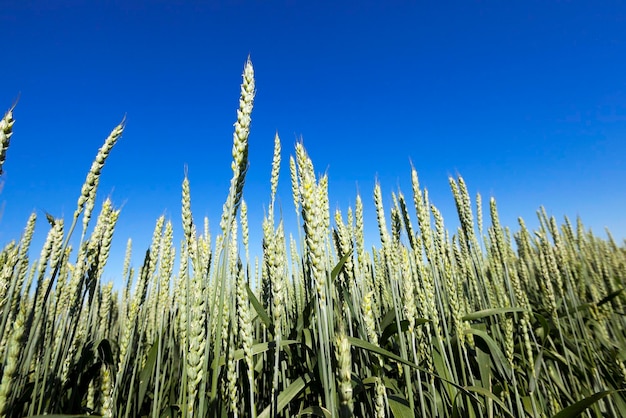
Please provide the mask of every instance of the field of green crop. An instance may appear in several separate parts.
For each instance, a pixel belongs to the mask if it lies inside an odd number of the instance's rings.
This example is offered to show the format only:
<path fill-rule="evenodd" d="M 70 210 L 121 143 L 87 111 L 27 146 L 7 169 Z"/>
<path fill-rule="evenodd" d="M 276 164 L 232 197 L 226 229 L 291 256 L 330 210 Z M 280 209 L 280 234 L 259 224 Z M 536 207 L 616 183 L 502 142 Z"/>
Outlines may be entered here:
<path fill-rule="evenodd" d="M 123 122 L 112 130 L 91 166 L 69 223 L 50 217 L 47 239 L 40 252 L 30 247 L 37 216 L 32 214 L 20 238 L 3 246 L 0 255 L 0 417 L 49 416 L 159 417 L 575 417 L 626 417 L 625 246 L 591 234 L 580 221 L 559 223 L 540 209 L 538 230 L 529 231 L 521 218 L 514 232 L 500 224 L 495 199 L 489 202 L 490 213 L 483 218 L 481 196 L 471 197 L 462 177 L 449 178 L 460 221 L 459 230 L 448 231 L 413 169 L 411 196 L 393 193 L 390 207 L 383 207 L 384 196 L 379 186 L 373 190 L 380 240 L 372 249 L 365 248 L 362 198 L 344 212 L 328 210 L 328 177 L 319 176 L 301 143 L 289 161 L 293 199 L 301 230 L 288 233 L 274 210 L 281 154 L 279 137 L 275 138 L 267 214 L 261 226 L 264 250 L 259 260 L 251 260 L 244 184 L 248 161 L 248 138 L 255 88 L 252 63 L 246 62 L 232 147 L 232 178 L 216 236 L 209 235 L 208 220 L 196 225 L 191 212 L 191 191 L 186 177 L 182 185 L 182 243 L 173 243 L 173 224 L 162 216 L 156 222 L 152 242 L 138 271 L 129 268 L 131 242 L 128 246 L 121 289 L 100 281 L 120 212 L 109 199 L 94 213 L 96 191 L 105 161 L 125 128 Z M 13 131 L 13 108 L 0 121 L 0 173 Z"/>

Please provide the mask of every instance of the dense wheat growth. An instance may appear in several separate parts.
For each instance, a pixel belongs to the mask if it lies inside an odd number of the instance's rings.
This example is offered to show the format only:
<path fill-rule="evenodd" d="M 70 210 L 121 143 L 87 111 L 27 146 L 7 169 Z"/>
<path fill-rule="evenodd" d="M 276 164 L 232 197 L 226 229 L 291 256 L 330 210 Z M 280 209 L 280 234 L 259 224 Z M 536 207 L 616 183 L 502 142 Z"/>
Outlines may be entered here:
<path fill-rule="evenodd" d="M 55 414 L 114 417 L 283 417 L 306 416 L 339 417 L 519 417 L 626 416 L 626 332 L 625 307 L 626 249 L 611 238 L 603 239 L 566 218 L 561 225 L 541 208 L 538 229 L 530 232 L 521 218 L 514 231 L 500 224 L 495 199 L 489 200 L 489 213 L 483 215 L 481 197 L 472 198 L 462 177 L 449 178 L 461 225 L 456 231 L 447 230 L 441 212 L 431 203 L 415 169 L 411 169 L 412 194 L 385 194 L 378 185 L 373 191 L 380 238 L 371 249 L 365 245 L 362 196 L 356 196 L 356 207 L 330 212 L 327 175 L 318 175 L 302 143 L 298 143 L 289 163 L 293 200 L 301 230 L 288 233 L 275 208 L 282 145 L 276 135 L 268 193 L 267 212 L 262 225 L 248 225 L 244 183 L 248 164 L 248 141 L 255 90 L 253 67 L 249 60 L 245 65 L 232 148 L 232 178 L 216 236 L 210 236 L 208 219 L 198 223 L 191 212 L 192 184 L 186 176 L 182 183 L 182 220 L 174 223 L 163 216 L 156 220 L 152 242 L 138 271 L 128 267 L 133 243 L 129 241 L 120 290 L 101 279 L 120 212 L 108 198 L 95 213 L 97 187 L 108 155 L 122 134 L 124 123 L 114 128 L 95 158 L 81 191 L 71 224 L 50 217 L 45 243 L 38 254 L 30 245 L 37 218 L 32 214 L 20 238 L 5 245 L 0 254 L 0 418 Z M 10 108 L 0 123 L 0 174 L 13 130 L 13 112 Z M 262 256 L 250 260 L 249 227 L 262 231 Z M 172 239 L 176 227 L 183 231 L 180 245 Z M 76 227 L 81 228 L 80 239 L 69 240 Z"/>

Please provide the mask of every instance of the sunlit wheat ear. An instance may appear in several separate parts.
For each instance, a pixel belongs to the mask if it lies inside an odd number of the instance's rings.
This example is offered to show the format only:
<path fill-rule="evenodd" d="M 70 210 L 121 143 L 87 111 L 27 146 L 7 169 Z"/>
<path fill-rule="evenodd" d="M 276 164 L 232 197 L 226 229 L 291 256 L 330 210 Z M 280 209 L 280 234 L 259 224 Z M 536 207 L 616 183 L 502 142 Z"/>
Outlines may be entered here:
<path fill-rule="evenodd" d="M 227 254 L 228 258 L 228 265 L 230 272 L 231 277 L 235 277 L 237 272 L 237 265 L 239 261 L 239 246 L 238 241 L 239 237 L 238 224 L 237 220 L 233 217 L 230 229 L 230 239 L 228 242 Z M 231 283 L 234 284 L 234 280 L 229 282 L 226 289 L 229 294 L 232 289 Z"/>
<path fill-rule="evenodd" d="M 102 366 L 101 373 L 101 381 L 102 400 L 102 404 L 97 408 L 100 415 L 105 418 L 111 418 L 113 413 L 112 408 L 112 399 L 113 383 L 112 379 L 111 372 L 106 366 Z"/>
<path fill-rule="evenodd" d="M 355 240 L 357 257 L 359 268 L 363 268 L 362 267 L 365 261 L 364 233 L 363 205 L 362 200 L 358 193 L 356 197 L 355 208 L 355 219 L 356 223 L 355 232 Z"/>
<path fill-rule="evenodd" d="M 119 218 L 121 212 L 120 208 L 115 210 L 112 210 L 108 219 L 107 224 L 102 237 L 101 247 L 101 251 L 99 259 L 98 268 L 98 272 L 97 277 L 101 277 L 104 270 L 105 265 L 108 259 L 112 242 L 115 226 Z"/>
<path fill-rule="evenodd" d="M 203 377 L 201 371 L 202 365 L 204 361 L 206 345 L 206 337 L 205 326 L 206 310 L 203 291 L 199 276 L 194 274 L 189 284 L 190 288 L 189 290 L 191 297 L 189 309 L 189 334 L 188 338 L 189 342 L 189 348 L 187 354 L 187 361 L 186 368 L 188 379 L 188 385 L 187 389 L 188 393 L 188 416 L 193 418 L 195 409 L 195 402 L 198 395 L 198 388 Z"/>
<path fill-rule="evenodd" d="M 168 301 L 170 298 L 170 289 L 172 276 L 175 260 L 176 250 L 173 244 L 173 226 L 171 221 L 167 221 L 162 239 L 161 248 L 162 256 L 159 271 L 160 280 L 159 287 L 159 297 L 158 295 L 159 306 L 164 307 L 168 305 Z"/>
<path fill-rule="evenodd" d="M 351 252 L 352 248 L 352 244 L 350 230 L 349 226 L 344 225 L 341 212 L 338 208 L 335 212 L 336 236 L 336 244 L 339 252 L 339 256 L 342 257 Z M 338 278 L 341 284 L 346 285 L 345 279 L 347 279 L 347 283 L 352 283 L 354 278 L 353 273 L 352 257 L 348 257 L 345 264 L 345 277 L 342 273 Z"/>
<path fill-rule="evenodd" d="M 417 311 L 414 293 L 415 293 L 413 276 L 408 273 L 411 269 L 408 250 L 404 250 L 402 253 L 402 271 L 407 272 L 407 276 L 402 281 L 404 301 L 404 313 L 409 323 L 408 330 L 410 334 L 413 334 L 415 329 L 415 320 L 417 317 Z"/>
<path fill-rule="evenodd" d="M 44 245 L 40 254 L 38 266 L 37 271 L 37 278 L 43 278 L 47 266 L 54 250 L 56 252 L 55 244 L 57 240 L 57 235 L 60 227 L 62 230 L 62 226 L 57 226 L 57 222 L 59 222 L 62 220 L 55 220 L 54 226 L 50 229 L 47 235 Z"/>
<path fill-rule="evenodd" d="M 230 225 L 231 220 L 235 215 L 240 201 L 248 165 L 248 141 L 255 90 L 254 70 L 249 57 L 244 68 L 239 105 L 237 112 L 237 119 L 233 136 L 233 146 L 232 151 L 233 161 L 231 165 L 233 173 L 228 197 L 224 205 L 220 226 L 224 233 Z"/>
<path fill-rule="evenodd" d="M 182 222 L 184 235 L 187 245 L 190 246 L 192 238 L 192 228 L 193 220 L 192 222 L 191 203 L 190 190 L 189 181 L 186 175 L 182 184 Z"/>
<path fill-rule="evenodd" d="M 8 148 L 10 144 L 10 140 L 13 133 L 13 130 L 12 130 L 14 122 L 13 115 L 14 105 L 6 112 L 4 116 L 0 122 L 0 175 L 3 174 L 3 166 L 6 160 L 6 153 Z"/>
<path fill-rule="evenodd" d="M 210 266 L 210 262 L 212 254 L 211 251 L 211 237 L 209 229 L 209 218 L 205 215 L 203 222 L 203 234 L 197 239 L 198 255 L 198 260 L 200 272 L 198 273 L 203 277 L 208 277 L 208 273 Z"/>
<path fill-rule="evenodd" d="M 69 308 L 69 296 L 66 288 L 69 284 L 69 278 L 72 274 L 70 271 L 70 265 L 68 258 L 71 253 L 71 247 L 60 253 L 59 258 L 60 265 L 54 297 L 54 309 L 52 310 L 54 318 L 55 317 L 66 314 Z M 43 299 L 44 291 L 40 291 L 37 296 L 37 299 Z M 49 281 L 48 277 L 45 281 Z M 40 303 L 39 300 L 35 303 Z M 41 302 L 43 307 L 43 300 Z"/>
<path fill-rule="evenodd" d="M 323 243 L 323 223 L 324 221 L 322 212 L 318 185 L 316 184 L 313 165 L 305 150 L 303 145 L 300 143 L 296 145 L 296 155 L 298 167 L 302 213 L 304 223 L 305 239 L 312 275 L 315 281 L 316 289 L 321 300 L 325 302 L 326 295 L 325 286 L 325 275 L 323 263 L 324 246 Z"/>
<path fill-rule="evenodd" d="M 123 299 L 124 305 L 127 300 L 129 295 L 132 284 L 132 278 L 129 273 L 130 273 L 130 264 L 132 252 L 132 240 L 130 237 L 127 241 L 125 252 L 123 268 L 122 275 L 123 280 L 125 280 L 126 284 L 123 295 L 124 295 L 124 301 Z"/>
<path fill-rule="evenodd" d="M 4 247 L 0 253 L 1 255 L 2 266 L 0 268 L 0 307 L 3 307 L 8 301 L 10 304 L 10 300 L 8 300 L 12 277 L 13 275 L 13 269 L 18 260 L 19 247 L 16 245 L 15 241 L 12 241 Z M 1 333 L 0 339 L 4 339 L 5 333 Z"/>
<path fill-rule="evenodd" d="M 369 292 L 364 294 L 362 303 L 362 307 L 363 311 L 362 313 L 364 321 L 365 329 L 369 340 L 373 345 L 378 345 L 378 337 L 374 315 L 372 303 L 373 290 Z"/>
<path fill-rule="evenodd" d="M 89 269 L 96 265 L 98 272 L 102 272 L 104 268 L 104 264 L 108 256 L 108 248 L 113 231 L 110 231 L 109 241 L 107 245 L 107 230 L 113 228 L 120 212 L 114 211 L 110 199 L 106 199 L 103 203 L 102 208 L 96 219 L 96 224 L 90 237 L 88 243 L 87 256 L 85 260 Z"/>
<path fill-rule="evenodd" d="M 354 236 L 354 223 L 355 225 L 354 216 L 354 212 L 351 206 L 349 206 L 347 212 L 347 231 L 348 237 L 350 237 Z"/>
<path fill-rule="evenodd" d="M 454 328 L 458 339 L 461 345 L 465 344 L 465 322 L 461 319 L 465 311 L 465 307 L 463 303 L 463 295 L 459 293 L 457 279 L 456 275 L 458 274 L 452 262 L 452 257 L 450 253 L 451 247 L 455 254 L 455 258 L 460 261 L 456 264 L 460 270 L 462 268 L 459 262 L 462 262 L 462 257 L 460 253 L 459 246 L 456 242 L 457 240 L 466 241 L 458 236 L 453 237 L 452 245 L 446 244 L 445 258 L 443 261 L 444 272 L 443 270 L 445 288 L 448 299 L 449 307 Z M 460 226 L 459 235 L 463 232 Z"/>
<path fill-rule="evenodd" d="M 98 326 L 98 334 L 99 338 L 105 338 L 108 332 L 111 312 L 111 299 L 113 287 L 113 283 L 110 282 L 103 286 L 102 291 L 102 299 L 100 304 L 100 308 L 98 313 L 99 317 Z"/>
<path fill-rule="evenodd" d="M 318 189 L 319 207 L 321 211 L 322 219 L 323 222 L 322 227 L 322 231 L 328 231 L 330 227 L 330 212 L 328 194 L 328 175 L 325 174 L 320 177 L 318 184 Z"/>
<path fill-rule="evenodd" d="M 474 220 L 472 210 L 472 204 L 470 196 L 468 191 L 467 186 L 463 178 L 459 174 L 458 178 L 458 182 L 461 200 L 463 209 L 464 216 L 464 222 L 466 227 L 466 231 L 468 235 L 468 239 L 471 241 L 475 241 Z"/>
<path fill-rule="evenodd" d="M 64 221 L 61 219 L 56 219 L 53 226 L 50 230 L 47 236 L 46 241 L 40 255 L 37 271 L 37 280 L 42 280 L 46 272 L 46 265 L 49 264 L 50 268 L 50 272 L 54 271 L 59 261 L 62 250 L 63 233 Z M 26 288 L 29 289 L 30 285 Z"/>
<path fill-rule="evenodd" d="M 13 324 L 7 348 L 7 354 L 3 366 L 2 379 L 0 383 L 0 416 L 5 417 L 8 411 L 7 409 L 10 404 L 11 398 L 11 390 L 14 389 L 13 384 L 16 377 L 22 350 L 24 331 L 24 323 L 26 315 L 26 304 L 23 304 L 20 308 Z"/>
<path fill-rule="evenodd" d="M 265 261 L 271 285 L 272 309 L 276 338 L 279 339 L 281 335 L 281 321 L 284 313 L 285 293 L 283 285 L 285 264 L 284 255 L 284 237 L 282 221 L 275 232 L 270 222 L 267 218 L 263 225 L 264 237 L 264 242 L 263 242 Z"/>
<path fill-rule="evenodd" d="M 246 280 L 243 268 L 239 264 L 239 270 L 237 275 L 236 290 L 237 315 L 239 326 L 239 335 L 243 350 L 246 367 L 250 396 L 250 401 L 251 415 L 256 417 L 256 410 L 254 400 L 254 369 L 252 348 L 254 339 L 252 322 L 250 316 L 250 311 L 248 295 L 246 289 Z"/>
<path fill-rule="evenodd" d="M 238 417 L 238 396 L 237 363 L 234 358 L 235 348 L 233 334 L 230 334 L 228 343 L 229 347 L 228 349 L 227 372 L 227 394 L 229 402 L 229 408 L 235 417 Z"/>
<path fill-rule="evenodd" d="M 8 300 L 11 296 L 10 292 L 14 266 L 18 261 L 19 248 L 13 240 L 3 248 L 0 254 L 2 255 L 2 261 L 0 269 L 0 306 L 3 312 L 9 312 L 4 310 L 4 306 L 8 303 L 11 307 L 11 300 Z M 0 330 L 0 341 L 4 341 L 6 337 L 4 328 Z M 2 350 L 0 348 L 0 355 L 2 354 Z M 0 328 L 4 325 L 0 324 Z"/>
<path fill-rule="evenodd" d="M 483 222 L 482 201 L 482 197 L 480 193 L 476 193 L 476 206 L 477 220 L 478 230 L 482 239 L 483 231 Z"/>
<path fill-rule="evenodd" d="M 422 190 L 419 184 L 418 175 L 416 170 L 412 169 L 411 173 L 412 179 L 412 186 L 414 197 L 414 205 L 415 205 L 419 228 L 422 235 L 422 241 L 428 260 L 431 261 L 433 256 L 433 237 L 431 228 L 428 193 L 427 189 Z"/>
<path fill-rule="evenodd" d="M 246 265 L 249 265 L 250 260 L 249 251 L 249 233 L 248 214 L 247 205 L 244 199 L 242 199 L 241 204 L 240 218 L 242 239 L 243 244 L 246 258 Z"/>
<path fill-rule="evenodd" d="M 78 200 L 77 208 L 74 214 L 74 221 L 75 223 L 79 216 L 84 209 L 83 219 L 83 229 L 81 241 L 85 234 L 94 207 L 96 191 L 99 181 L 100 176 L 106 160 L 110 153 L 113 147 L 121 136 L 124 129 L 125 119 L 114 128 L 106 139 L 103 145 L 99 150 L 87 176 L 86 180 L 82 187 L 80 196 Z"/>
<path fill-rule="evenodd" d="M 161 259 L 158 271 L 160 277 L 167 276 L 169 282 L 169 278 L 172 274 L 174 261 L 172 253 L 175 254 L 175 250 L 173 238 L 173 227 L 172 222 L 168 220 L 165 224 L 165 226 L 160 245 Z M 171 283 L 167 283 L 168 289 Z M 165 303 L 165 300 L 161 301 Z"/>
<path fill-rule="evenodd" d="M 291 270 L 293 273 L 294 301 L 294 316 L 297 316 L 305 304 L 305 287 L 303 275 L 301 273 L 302 269 L 302 265 L 295 238 L 290 233 L 289 238 L 289 248 L 291 260 Z"/>
<path fill-rule="evenodd" d="M 179 336 L 181 348 L 184 350 L 188 347 L 188 331 L 189 327 L 188 323 L 189 289 L 188 277 L 181 274 L 175 284 L 174 291 L 174 298 L 177 302 L 178 307 L 175 322 Z M 184 252 L 184 244 L 181 244 L 181 252 Z M 183 261 L 181 254 L 181 265 Z"/>
<path fill-rule="evenodd" d="M 557 304 L 551 277 L 550 278 L 549 262 L 546 258 L 544 243 L 545 239 L 542 235 L 541 240 L 542 244 L 539 252 L 540 270 L 541 277 L 540 280 L 541 289 L 547 305 L 554 321 L 558 322 Z"/>
<path fill-rule="evenodd" d="M 514 330 L 513 319 L 509 317 L 506 317 L 503 322 L 504 340 L 505 354 L 510 366 L 513 367 L 514 365 L 514 346 L 515 342 L 514 337 Z"/>
<path fill-rule="evenodd" d="M 33 263 L 28 270 L 25 275 L 25 279 L 26 281 L 24 286 L 23 287 L 23 291 L 26 292 L 30 292 L 32 289 L 32 285 L 36 275 L 37 269 L 37 264 Z M 22 300 L 26 301 L 26 298 Z"/>
<path fill-rule="evenodd" d="M 84 283 L 84 278 L 87 267 L 87 256 L 89 252 L 88 243 L 84 243 L 79 250 L 77 261 L 71 274 L 70 280 L 66 289 L 66 295 L 63 296 L 67 298 L 67 306 L 73 314 L 78 310 L 82 288 L 82 284 Z M 60 332 L 57 336 L 57 341 L 60 341 L 64 337 Z"/>
<path fill-rule="evenodd" d="M 375 381 L 375 418 L 384 418 L 387 416 L 386 411 L 386 389 L 382 379 L 377 377 Z"/>
<path fill-rule="evenodd" d="M 290 172 L 292 191 L 292 196 L 294 203 L 296 214 L 299 214 L 300 194 L 299 189 L 298 174 L 295 159 L 291 155 L 289 161 Z"/>
<path fill-rule="evenodd" d="M 390 211 L 391 219 L 391 232 L 392 242 L 396 245 L 400 245 L 400 239 L 402 231 L 402 224 L 401 213 L 397 201 L 395 194 L 392 194 L 393 202 L 393 206 Z"/>
<path fill-rule="evenodd" d="M 148 265 L 147 275 L 151 283 L 150 286 L 147 297 L 147 302 L 144 309 L 147 311 L 146 324 L 144 329 L 149 343 L 152 343 L 154 338 L 157 325 L 157 314 L 155 306 L 156 306 L 158 293 L 155 288 L 158 282 L 156 274 L 156 267 L 161 255 L 161 248 L 165 216 L 161 215 L 157 220 L 150 245 L 150 252 L 151 256 Z M 164 312 L 160 312 L 158 316 L 163 317 Z"/>
<path fill-rule="evenodd" d="M 458 185 L 456 180 L 452 177 L 449 177 L 449 182 L 455 202 L 459 219 L 461 224 L 463 236 L 466 242 L 472 242 L 474 238 L 473 223 L 473 217 L 471 209 L 471 203 L 465 184 L 459 175 Z"/>
<path fill-rule="evenodd" d="M 279 177 L 280 166 L 281 158 L 281 148 L 280 139 L 277 132 L 274 139 L 274 150 L 272 163 L 271 178 L 271 195 L 270 206 L 268 211 L 270 222 L 273 223 L 274 207 L 275 200 Z"/>
<path fill-rule="evenodd" d="M 112 312 L 112 295 L 113 283 L 110 282 L 102 287 L 101 302 L 98 314 L 99 319 L 98 324 L 97 339 L 109 338 L 108 332 L 111 326 Z M 100 368 L 100 378 L 99 382 L 93 382 L 94 389 L 99 390 L 100 394 L 94 407 L 101 415 L 104 411 L 103 407 L 109 395 L 112 388 L 112 382 L 110 372 L 107 365 L 103 364 Z M 96 389 L 96 383 L 98 387 Z"/>
<path fill-rule="evenodd" d="M 28 253 L 34 232 L 36 219 L 36 214 L 32 213 L 29 217 L 21 239 L 20 238 L 18 260 L 16 267 L 17 271 L 17 276 L 14 276 L 15 283 L 15 287 L 12 304 L 12 316 L 14 317 L 17 313 L 17 305 L 21 299 L 22 290 L 23 288 L 27 273 L 28 265 Z"/>
<path fill-rule="evenodd" d="M 340 415 L 343 417 L 351 417 L 353 414 L 354 404 L 353 400 L 352 377 L 351 346 L 346 334 L 343 324 L 339 324 L 340 328 L 336 334 L 335 347 L 335 353 L 338 367 L 337 371 L 340 406 Z"/>
<path fill-rule="evenodd" d="M 402 221 L 405 229 L 408 236 L 410 245 L 413 251 L 419 251 L 416 244 L 416 237 L 415 233 L 410 217 L 405 197 L 401 191 L 398 195 L 398 200 L 399 206 L 402 216 Z"/>
<path fill-rule="evenodd" d="M 374 200 L 375 204 L 378 223 L 380 238 L 384 249 L 390 240 L 386 222 L 384 208 L 382 200 L 382 194 L 380 184 L 376 183 L 374 190 Z"/>

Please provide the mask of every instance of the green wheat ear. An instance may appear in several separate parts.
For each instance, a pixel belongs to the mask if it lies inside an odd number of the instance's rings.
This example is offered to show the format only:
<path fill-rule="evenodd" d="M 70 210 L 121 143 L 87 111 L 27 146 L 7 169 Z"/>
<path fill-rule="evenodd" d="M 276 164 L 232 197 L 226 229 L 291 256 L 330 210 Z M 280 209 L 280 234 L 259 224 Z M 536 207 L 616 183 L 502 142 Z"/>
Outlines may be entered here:
<path fill-rule="evenodd" d="M 13 115 L 13 111 L 16 105 L 16 102 L 5 114 L 3 118 L 0 121 L 0 175 L 4 174 L 3 173 L 3 166 L 6 159 L 6 153 L 9 146 L 11 137 L 13 133 L 13 128 L 14 122 Z"/>

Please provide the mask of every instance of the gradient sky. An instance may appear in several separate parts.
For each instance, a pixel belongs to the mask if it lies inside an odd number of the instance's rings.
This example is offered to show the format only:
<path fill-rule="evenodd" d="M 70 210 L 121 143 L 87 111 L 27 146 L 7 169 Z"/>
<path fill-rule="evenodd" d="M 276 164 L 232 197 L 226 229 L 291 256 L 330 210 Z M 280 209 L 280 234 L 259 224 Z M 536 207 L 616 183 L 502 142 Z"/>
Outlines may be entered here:
<path fill-rule="evenodd" d="M 497 199 L 502 223 L 517 231 L 517 216 L 522 216 L 530 226 L 536 226 L 536 211 L 541 205 L 558 218 L 582 216 L 584 224 L 603 236 L 607 226 L 618 240 L 626 239 L 626 165 L 626 5 L 620 1 L 356 1 L 68 1 L 3 1 L 0 10 L 0 29 L 3 55 L 0 112 L 4 112 L 20 96 L 14 115 L 16 121 L 2 179 L 0 245 L 18 238 L 32 210 L 40 214 L 33 256 L 37 256 L 48 226 L 43 215 L 45 210 L 70 222 L 82 184 L 100 145 L 114 126 L 127 115 L 126 131 L 104 167 L 98 197 L 98 207 L 107 195 L 123 208 L 114 239 L 112 278 L 121 273 L 121 259 L 128 237 L 135 241 L 133 264 L 139 266 L 158 216 L 165 213 L 180 234 L 180 186 L 187 166 L 191 185 L 192 209 L 197 223 L 207 214 L 215 234 L 229 185 L 232 137 L 244 61 L 250 55 L 255 68 L 257 90 L 250 139 L 250 166 L 244 196 L 250 206 L 250 225 L 258 231 L 269 197 L 273 136 L 278 131 L 283 143 L 280 200 L 288 231 L 296 235 L 287 161 L 301 137 L 318 171 L 329 174 L 331 210 L 353 206 L 358 189 L 366 202 L 365 213 L 371 244 L 377 240 L 372 196 L 375 179 L 380 180 L 388 210 L 392 192 L 400 188 L 410 197 L 410 161 L 451 229 L 458 225 L 447 176 L 461 173 L 472 192 Z M 260 236 L 252 235 L 253 251 L 260 252 Z"/>

